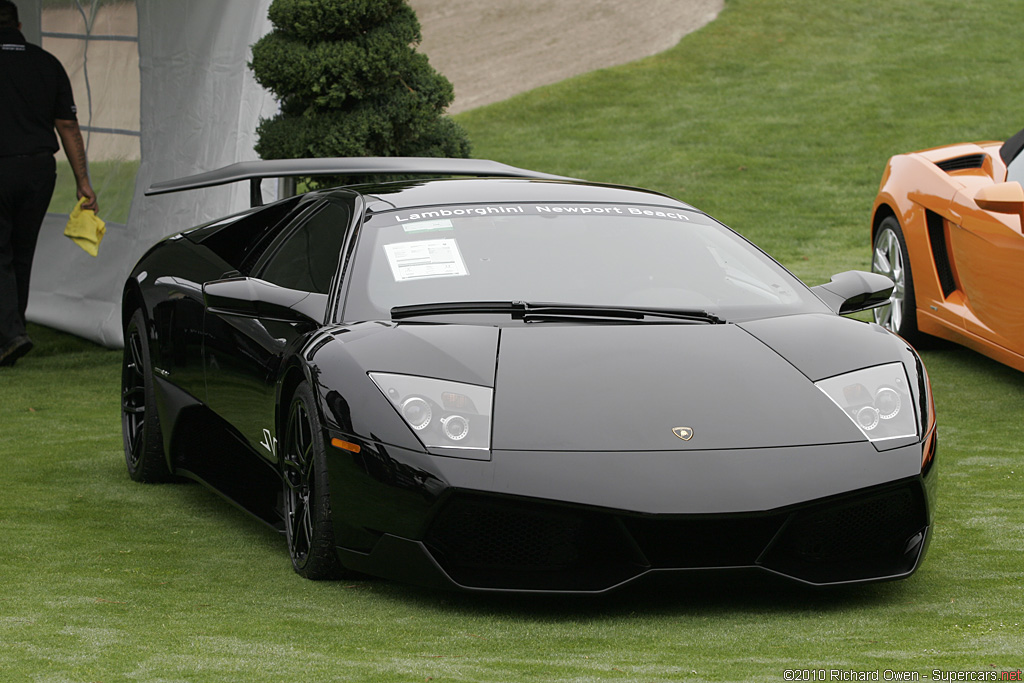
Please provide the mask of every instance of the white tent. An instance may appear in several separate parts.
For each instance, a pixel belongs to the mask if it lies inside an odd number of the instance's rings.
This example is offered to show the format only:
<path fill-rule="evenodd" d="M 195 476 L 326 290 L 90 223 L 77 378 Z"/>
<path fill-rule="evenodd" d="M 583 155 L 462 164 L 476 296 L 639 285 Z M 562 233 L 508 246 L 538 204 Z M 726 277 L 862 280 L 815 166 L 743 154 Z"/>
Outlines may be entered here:
<path fill-rule="evenodd" d="M 80 122 L 87 136 L 133 138 L 141 156 L 127 225 L 109 222 L 97 258 L 90 257 L 62 234 L 68 214 L 50 213 L 43 225 L 35 258 L 27 318 L 34 322 L 58 328 L 112 347 L 121 346 L 120 295 L 124 280 L 139 257 L 164 235 L 248 207 L 248 185 L 153 197 L 141 194 L 150 184 L 257 158 L 253 150 L 258 120 L 276 112 L 275 100 L 255 82 L 247 65 L 252 44 L 271 29 L 266 13 L 271 0 L 146 0 L 106 1 L 101 9 L 137 10 L 137 36 L 105 33 L 103 23 L 96 21 L 98 0 L 67 0 L 68 10 L 81 14 L 80 26 L 72 31 L 49 30 L 41 0 L 16 0 L 27 40 L 54 52 L 51 45 L 74 43 L 75 64 L 62 57 L 73 81 Z M 124 84 L 109 81 L 132 70 L 124 65 L 126 42 L 129 55 L 137 44 L 139 98 L 124 95 Z M 116 42 L 121 50 L 103 49 Z M 103 217 L 103 193 L 99 197 Z"/>

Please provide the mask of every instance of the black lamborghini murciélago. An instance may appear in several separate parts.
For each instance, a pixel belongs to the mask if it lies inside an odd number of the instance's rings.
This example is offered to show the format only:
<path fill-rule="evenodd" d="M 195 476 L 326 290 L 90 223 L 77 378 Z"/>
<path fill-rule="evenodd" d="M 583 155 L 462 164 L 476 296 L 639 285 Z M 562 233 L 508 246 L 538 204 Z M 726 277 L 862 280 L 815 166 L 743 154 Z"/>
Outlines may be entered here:
<path fill-rule="evenodd" d="M 433 179 L 342 187 L 284 199 L 249 211 L 173 235 L 153 247 L 134 268 L 124 288 L 123 432 L 128 472 L 138 481 L 196 478 L 283 534 L 296 571 L 312 580 L 362 572 L 431 586 L 500 591 L 602 592 L 657 572 L 754 569 L 818 585 L 903 578 L 917 569 L 928 543 L 935 484 L 936 429 L 928 380 L 920 359 L 904 341 L 876 325 L 839 316 L 887 303 L 893 283 L 878 274 L 847 272 L 811 289 L 739 235 L 689 205 L 654 192 L 574 181 L 479 160 L 395 158 L 252 162 L 151 187 L 151 195 L 250 179 L 257 196 L 260 178 L 313 175 L 433 174 Z"/>

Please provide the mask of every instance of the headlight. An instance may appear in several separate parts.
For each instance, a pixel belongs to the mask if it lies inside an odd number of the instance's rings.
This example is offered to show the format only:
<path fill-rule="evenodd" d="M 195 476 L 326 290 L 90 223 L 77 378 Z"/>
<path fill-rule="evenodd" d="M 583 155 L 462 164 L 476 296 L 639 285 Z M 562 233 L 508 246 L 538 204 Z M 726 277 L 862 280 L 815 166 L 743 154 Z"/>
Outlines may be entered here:
<path fill-rule="evenodd" d="M 433 411 L 428 401 L 420 396 L 410 396 L 401 401 L 400 406 L 402 416 L 413 429 L 419 431 L 428 427 L 432 420 L 433 416 Z"/>
<path fill-rule="evenodd" d="M 488 387 L 407 375 L 371 372 L 369 376 L 395 407 L 404 420 L 427 448 L 490 450 L 490 425 L 493 391 Z"/>
<path fill-rule="evenodd" d="M 844 411 L 868 439 L 877 446 L 888 440 L 919 436 L 918 423 L 905 369 L 901 363 L 891 363 L 842 375 L 817 382 L 816 386 Z"/>

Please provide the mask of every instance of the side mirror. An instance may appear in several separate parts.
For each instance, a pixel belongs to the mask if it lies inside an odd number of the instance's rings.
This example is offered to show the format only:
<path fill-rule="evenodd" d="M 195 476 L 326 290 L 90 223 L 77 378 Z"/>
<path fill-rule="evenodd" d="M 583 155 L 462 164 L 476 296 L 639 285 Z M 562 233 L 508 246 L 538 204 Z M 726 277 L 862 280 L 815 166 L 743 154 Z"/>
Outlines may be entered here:
<path fill-rule="evenodd" d="M 833 276 L 829 283 L 810 288 L 818 297 L 836 313 L 842 315 L 870 309 L 889 303 L 894 286 L 893 281 L 882 274 L 860 271 L 846 271 Z"/>
<path fill-rule="evenodd" d="M 1024 187 L 1018 182 L 1012 181 L 984 187 L 978 190 L 974 198 L 978 207 L 984 210 L 999 213 L 1024 215 Z"/>
<path fill-rule="evenodd" d="M 262 280 L 244 277 L 235 277 L 203 284 L 204 304 L 208 310 L 219 313 L 247 317 L 279 320 L 289 322 L 322 323 L 326 309 L 328 295 L 287 289 Z"/>

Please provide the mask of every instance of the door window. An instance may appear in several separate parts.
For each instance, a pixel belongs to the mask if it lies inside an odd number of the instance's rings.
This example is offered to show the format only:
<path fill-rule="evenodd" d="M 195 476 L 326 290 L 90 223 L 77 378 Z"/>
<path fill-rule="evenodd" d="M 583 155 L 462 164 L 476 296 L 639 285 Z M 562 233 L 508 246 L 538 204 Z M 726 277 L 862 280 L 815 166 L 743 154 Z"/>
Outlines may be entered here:
<path fill-rule="evenodd" d="M 351 212 L 348 207 L 329 202 L 310 218 L 286 235 L 257 275 L 261 279 L 289 289 L 327 294 L 338 263 L 340 250 L 350 221 Z"/>

